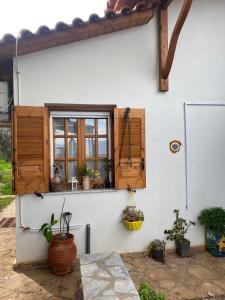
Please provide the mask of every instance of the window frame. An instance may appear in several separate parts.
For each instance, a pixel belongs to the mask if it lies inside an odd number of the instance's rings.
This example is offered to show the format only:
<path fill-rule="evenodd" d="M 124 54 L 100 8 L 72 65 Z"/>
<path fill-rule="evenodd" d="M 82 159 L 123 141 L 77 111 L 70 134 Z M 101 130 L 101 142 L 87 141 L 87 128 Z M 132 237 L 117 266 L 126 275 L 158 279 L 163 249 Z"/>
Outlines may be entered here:
<path fill-rule="evenodd" d="M 107 154 L 108 159 L 113 159 L 113 127 L 112 122 L 113 120 L 111 111 L 70 111 L 50 110 L 49 118 L 50 136 L 50 177 L 51 179 L 54 175 L 54 166 L 53 168 L 55 158 L 54 153 L 55 149 L 54 148 L 54 133 L 53 118 L 67 118 L 88 119 L 106 119 L 107 121 L 107 129 L 108 133 L 107 138 Z M 69 178 L 67 178 L 67 171 L 65 174 L 65 186 L 67 186 Z M 111 182 L 114 182 L 114 177 L 111 171 L 110 178 Z M 95 133 L 94 137 L 96 138 L 96 144 L 98 141 L 98 133 Z M 63 138 L 67 137 L 66 138 L 65 143 L 67 143 L 67 138 L 68 138 L 64 133 Z M 67 156 L 65 153 L 65 165 L 67 161 Z M 67 151 L 67 145 L 65 145 L 65 151 Z M 87 159 L 85 154 L 85 156 L 84 160 L 89 160 Z M 78 163 L 79 159 L 77 156 L 77 161 Z M 86 136 L 85 132 L 84 134 L 84 138 Z M 79 129 L 78 127 L 78 131 L 79 133 Z M 96 155 L 98 155 L 97 152 Z M 77 138 L 78 140 L 78 135 Z M 79 163 L 78 166 L 79 168 Z"/>

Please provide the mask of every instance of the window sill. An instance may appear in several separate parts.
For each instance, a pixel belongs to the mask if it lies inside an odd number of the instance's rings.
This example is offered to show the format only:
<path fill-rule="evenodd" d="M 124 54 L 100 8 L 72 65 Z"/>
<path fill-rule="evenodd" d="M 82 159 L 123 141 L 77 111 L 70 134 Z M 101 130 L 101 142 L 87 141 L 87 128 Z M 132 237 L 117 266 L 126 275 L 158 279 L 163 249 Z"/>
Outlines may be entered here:
<path fill-rule="evenodd" d="M 57 195 L 74 194 L 87 194 L 104 193 L 116 192 L 119 190 L 111 189 L 95 189 L 85 190 L 79 189 L 81 190 L 65 190 L 61 192 L 49 192 L 45 195 Z"/>

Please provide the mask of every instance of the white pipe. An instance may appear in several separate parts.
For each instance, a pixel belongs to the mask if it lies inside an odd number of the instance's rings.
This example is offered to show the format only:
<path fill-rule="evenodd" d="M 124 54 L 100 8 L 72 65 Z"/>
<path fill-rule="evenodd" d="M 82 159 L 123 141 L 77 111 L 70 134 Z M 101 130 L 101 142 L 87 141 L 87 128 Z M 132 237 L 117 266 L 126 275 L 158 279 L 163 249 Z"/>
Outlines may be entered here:
<path fill-rule="evenodd" d="M 185 157 L 185 197 L 186 209 L 188 209 L 188 167 L 187 146 L 187 116 L 186 103 L 184 103 L 184 141 Z"/>
<path fill-rule="evenodd" d="M 26 232 L 39 232 L 40 228 L 32 227 L 28 226 L 23 224 L 22 219 L 22 208 L 21 201 L 21 197 L 19 194 L 19 203 L 18 201 L 19 209 L 19 228 L 24 230 Z M 70 226 L 70 230 L 74 230 L 79 228 L 84 227 L 87 225 L 85 224 L 75 224 L 77 225 L 72 225 Z M 56 227 L 52 228 L 52 231 L 59 231 L 60 229 L 59 227 Z"/>

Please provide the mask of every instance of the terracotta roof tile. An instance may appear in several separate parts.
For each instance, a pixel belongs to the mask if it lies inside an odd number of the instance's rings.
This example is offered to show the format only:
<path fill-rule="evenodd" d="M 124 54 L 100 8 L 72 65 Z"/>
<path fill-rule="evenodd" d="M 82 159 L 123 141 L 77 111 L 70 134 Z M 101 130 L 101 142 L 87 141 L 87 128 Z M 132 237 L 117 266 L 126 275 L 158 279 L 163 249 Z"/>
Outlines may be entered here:
<path fill-rule="evenodd" d="M 153 16 L 153 10 L 155 6 L 160 4 L 160 0 L 147 0 L 143 1 L 135 0 L 128 0 L 128 4 L 132 2 L 132 5 L 120 6 L 120 10 L 116 12 L 111 7 L 114 2 L 110 0 L 110 6 L 108 3 L 104 18 L 94 14 L 90 15 L 89 20 L 85 21 L 79 18 L 75 18 L 72 22 L 72 24 L 67 24 L 63 22 L 58 22 L 53 29 L 48 28 L 47 26 L 43 25 L 38 28 L 37 32 L 33 33 L 29 30 L 25 29 L 21 31 L 18 44 L 18 51 L 19 55 L 53 47 L 81 40 L 104 34 L 113 32 L 148 23 Z M 11 34 L 6 34 L 0 41 L 0 62 L 12 59 L 15 54 L 15 49 L 16 37 Z"/>

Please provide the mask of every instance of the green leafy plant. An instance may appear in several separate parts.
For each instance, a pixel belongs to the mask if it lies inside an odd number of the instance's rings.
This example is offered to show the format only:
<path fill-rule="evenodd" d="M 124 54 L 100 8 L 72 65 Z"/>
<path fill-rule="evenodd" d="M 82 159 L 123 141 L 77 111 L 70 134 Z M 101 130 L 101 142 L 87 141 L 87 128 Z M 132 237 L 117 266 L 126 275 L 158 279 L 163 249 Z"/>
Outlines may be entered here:
<path fill-rule="evenodd" d="M 0 195 L 11 195 L 12 193 L 12 167 L 11 163 L 5 161 L 0 159 Z M 1 150 L 0 152 L 1 153 Z M 1 157 L 1 154 L 0 155 Z"/>
<path fill-rule="evenodd" d="M 47 242 L 50 243 L 54 237 L 52 230 L 52 227 L 58 223 L 58 219 L 57 221 L 54 217 L 54 213 L 52 213 L 51 218 L 49 223 L 44 223 L 41 227 L 39 231 L 40 232 L 42 232 Z M 69 212 L 64 212 L 65 198 L 64 198 L 59 222 L 60 222 L 60 226 L 59 228 L 60 230 L 58 239 L 63 240 L 63 239 L 67 239 L 67 235 L 64 231 L 65 220 L 67 215 L 73 215 Z M 69 234 L 69 224 L 67 227 L 67 231 Z"/>
<path fill-rule="evenodd" d="M 13 198 L 9 197 L 3 197 L 5 198 L 1 198 L 0 201 L 0 212 L 6 207 L 13 201 Z"/>
<path fill-rule="evenodd" d="M 200 224 L 204 225 L 206 228 L 207 229 L 211 230 L 214 234 L 223 234 L 225 231 L 225 209 L 221 207 L 211 207 L 213 208 L 203 209 L 198 218 L 200 222 Z"/>
<path fill-rule="evenodd" d="M 122 221 L 134 222 L 135 221 L 144 221 L 144 216 L 143 211 L 138 210 L 137 211 L 136 206 L 127 206 L 126 209 L 123 210 Z"/>
<path fill-rule="evenodd" d="M 103 160 L 104 164 L 104 168 L 106 172 L 106 173 L 108 177 L 110 172 L 113 168 L 113 160 L 111 159 L 106 158 Z"/>
<path fill-rule="evenodd" d="M 94 174 L 93 173 L 92 169 L 89 169 L 86 164 L 84 165 L 79 168 L 79 172 L 80 176 L 85 177 L 90 177 Z"/>
<path fill-rule="evenodd" d="M 138 292 L 141 300 L 165 300 L 165 296 L 161 293 L 158 293 L 153 290 L 147 283 L 143 283 L 139 285 Z"/>
<path fill-rule="evenodd" d="M 58 219 L 57 221 L 54 217 L 54 213 L 52 213 L 50 222 L 48 223 L 44 223 L 41 227 L 39 231 L 40 232 L 42 232 L 47 242 L 49 243 L 51 242 L 53 238 L 52 227 L 56 224 L 58 223 Z"/>
<path fill-rule="evenodd" d="M 174 212 L 176 215 L 176 220 L 174 221 L 173 228 L 169 230 L 165 230 L 164 233 L 165 234 L 167 235 L 167 240 L 175 241 L 178 240 L 185 240 L 185 235 L 188 231 L 188 230 L 191 225 L 195 225 L 195 222 L 191 221 L 188 222 L 188 221 L 184 219 L 179 217 L 179 210 L 175 208 Z"/>

